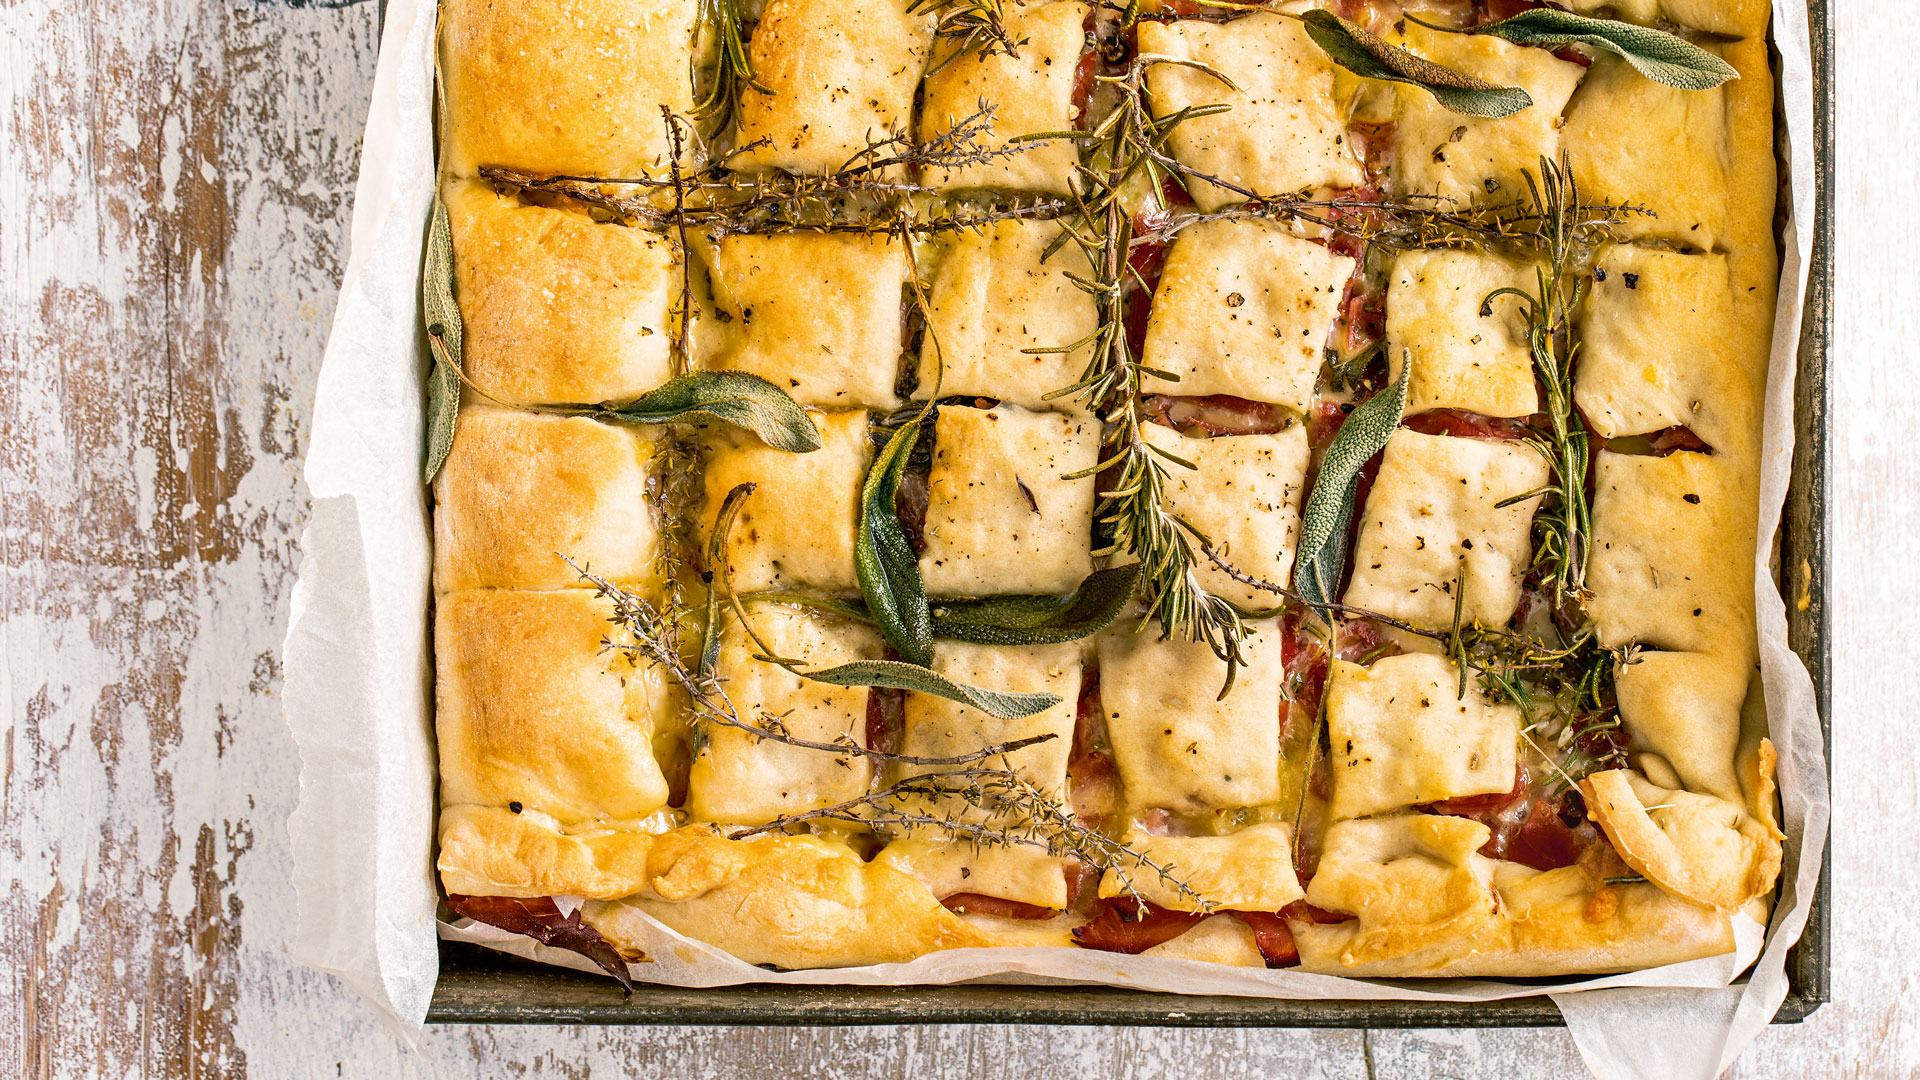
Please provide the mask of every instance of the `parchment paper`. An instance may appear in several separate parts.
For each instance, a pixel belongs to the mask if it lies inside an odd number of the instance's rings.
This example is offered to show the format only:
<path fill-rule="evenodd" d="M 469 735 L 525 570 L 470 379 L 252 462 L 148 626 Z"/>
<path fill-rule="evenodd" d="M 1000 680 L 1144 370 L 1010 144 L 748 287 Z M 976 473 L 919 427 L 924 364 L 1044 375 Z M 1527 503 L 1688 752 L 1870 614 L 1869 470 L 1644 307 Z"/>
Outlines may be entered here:
<path fill-rule="evenodd" d="M 426 354 L 419 328 L 417 280 L 435 177 L 432 155 L 433 0 L 390 0 L 354 211 L 352 252 L 320 377 L 305 477 L 314 499 L 286 645 L 286 715 L 303 757 L 300 806 L 291 820 L 300 906 L 295 958 L 346 980 L 404 1035 L 422 1025 L 437 972 L 435 934 L 590 971 L 583 957 L 469 921 L 436 925 L 432 862 L 435 794 L 426 613 L 429 596 L 429 521 L 419 471 Z M 1829 805 L 1822 742 L 1808 673 L 1787 646 L 1785 614 L 1766 562 L 1791 463 L 1795 355 L 1812 237 L 1812 83 L 1805 12 L 1782 0 L 1775 11 L 1793 190 L 1767 400 L 1759 550 L 1755 554 L 1762 670 L 1788 837 L 1780 900 L 1769 928 L 1738 919 L 1734 955 L 1546 987 L 1485 980 L 1371 981 L 1074 950 L 1025 948 L 950 951 L 893 966 L 781 973 L 755 968 L 633 912 L 631 931 L 656 961 L 632 967 L 637 979 L 688 987 L 765 981 L 804 984 L 1091 983 L 1176 992 L 1295 998 L 1480 1000 L 1548 993 L 1562 1010 L 1584 1059 L 1601 1080 L 1710 1080 L 1753 1039 L 1785 997 L 1784 954 L 1803 929 L 1823 853 Z"/>

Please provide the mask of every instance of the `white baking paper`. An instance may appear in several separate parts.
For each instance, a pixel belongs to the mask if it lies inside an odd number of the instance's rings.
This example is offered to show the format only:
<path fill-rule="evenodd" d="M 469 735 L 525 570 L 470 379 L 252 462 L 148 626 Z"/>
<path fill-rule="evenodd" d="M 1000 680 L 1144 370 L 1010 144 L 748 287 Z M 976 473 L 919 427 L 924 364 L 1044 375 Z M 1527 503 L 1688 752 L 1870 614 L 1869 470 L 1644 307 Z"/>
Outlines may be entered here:
<path fill-rule="evenodd" d="M 390 0 L 356 197 L 352 252 L 320 378 L 305 478 L 314 500 L 286 646 L 286 714 L 304 759 L 300 805 L 291 822 L 300 905 L 296 958 L 345 979 L 402 1032 L 419 1030 L 437 973 L 435 934 L 590 971 L 587 960 L 478 923 L 436 924 L 433 874 L 434 778 L 429 710 L 431 669 L 426 634 L 431 541 L 419 467 L 426 358 L 419 330 L 417 281 L 432 195 L 433 2 Z M 1590 1068 L 1604 1080 L 1710 1080 L 1753 1039 L 1785 995 L 1784 955 L 1804 926 L 1823 851 L 1828 805 L 1823 748 L 1810 679 L 1786 643 L 1784 608 L 1773 587 L 1765 542 L 1756 554 L 1762 668 L 1788 835 L 1782 894 L 1770 927 L 1736 919 L 1736 953 L 1647 971 L 1541 986 L 1485 980 L 1372 981 L 1075 950 L 1022 948 L 948 951 L 903 964 L 826 971 L 772 972 L 748 965 L 633 912 L 629 932 L 656 960 L 632 967 L 635 978 L 687 987 L 769 982 L 817 985 L 996 982 L 1033 984 L 1092 983 L 1174 992 L 1296 998 L 1480 1000 L 1548 993 L 1560 1007 Z M 1783 504 L 1792 453 L 1792 385 L 1812 220 L 1812 85 L 1805 14 L 1786 0 L 1775 14 L 1794 190 L 1767 403 L 1761 537 L 1770 537 Z"/>

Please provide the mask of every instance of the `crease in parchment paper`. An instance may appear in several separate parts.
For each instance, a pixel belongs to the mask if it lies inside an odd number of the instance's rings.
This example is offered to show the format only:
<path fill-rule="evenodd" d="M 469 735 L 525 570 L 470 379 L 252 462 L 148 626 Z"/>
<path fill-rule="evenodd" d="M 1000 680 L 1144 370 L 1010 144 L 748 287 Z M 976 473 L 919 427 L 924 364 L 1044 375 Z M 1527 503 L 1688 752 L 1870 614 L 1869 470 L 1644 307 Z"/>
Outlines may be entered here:
<path fill-rule="evenodd" d="M 405 1036 L 420 1031 L 437 974 L 436 935 L 585 971 L 585 958 L 466 920 L 436 924 L 433 870 L 434 787 L 427 618 L 430 535 L 419 471 L 425 357 L 418 327 L 417 277 L 433 190 L 433 2 L 390 0 L 355 203 L 352 252 L 320 377 L 305 478 L 314 500 L 286 645 L 286 715 L 303 757 L 300 805 L 290 822 L 300 903 L 295 958 L 343 978 Z M 1804 926 L 1823 854 L 1828 808 L 1823 746 L 1810 679 L 1786 642 L 1785 613 L 1767 566 L 1767 548 L 1784 501 L 1792 454 L 1793 380 L 1812 224 L 1812 85 L 1806 13 L 1781 0 L 1774 11 L 1793 191 L 1765 417 L 1760 544 L 1755 561 L 1762 671 L 1771 737 L 1778 749 L 1786 848 L 1781 897 L 1767 929 L 1736 917 L 1736 951 L 1727 956 L 1544 987 L 1487 980 L 1371 981 L 1077 950 L 1018 948 L 944 951 L 904 964 L 827 971 L 771 972 L 751 966 L 633 911 L 630 928 L 654 959 L 632 968 L 639 979 L 685 986 L 778 982 L 816 985 L 993 982 L 1046 985 L 1080 982 L 1180 992 L 1312 999 L 1481 1000 L 1546 993 L 1557 1003 L 1589 1068 L 1603 1080 L 1711 1080 L 1763 1029 L 1785 995 L 1784 955 Z"/>

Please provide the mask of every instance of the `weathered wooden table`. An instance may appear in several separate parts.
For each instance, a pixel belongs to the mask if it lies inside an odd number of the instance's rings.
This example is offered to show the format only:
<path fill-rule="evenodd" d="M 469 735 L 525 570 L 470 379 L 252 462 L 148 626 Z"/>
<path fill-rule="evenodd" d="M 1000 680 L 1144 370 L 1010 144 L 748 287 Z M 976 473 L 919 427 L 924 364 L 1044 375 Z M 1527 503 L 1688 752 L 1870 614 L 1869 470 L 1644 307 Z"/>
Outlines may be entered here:
<path fill-rule="evenodd" d="M 0 959 L 9 969 L 0 1068 L 30 1076 L 871 1076 L 1572 1077 L 1584 1074 L 1563 1031 L 1300 1032 L 926 1027 L 837 1030 L 440 1028 L 408 1053 L 339 985 L 288 961 L 294 915 L 285 820 L 294 803 L 298 763 L 280 718 L 277 658 L 306 498 L 297 480 L 313 383 L 334 300 L 375 57 L 377 5 L 257 0 L 16 0 L 0 8 L 5 35 L 0 122 L 0 553 L 0 691 L 5 710 Z M 1919 354 L 1908 316 L 1920 283 L 1920 172 L 1890 149 L 1920 146 L 1920 78 L 1901 39 L 1840 4 L 1840 313 L 1835 346 L 1836 772 L 1834 1001 L 1803 1026 L 1771 1029 L 1734 1072 L 1747 1076 L 1920 1076 L 1920 932 L 1911 885 L 1920 856 L 1920 707 L 1913 704 L 1908 613 L 1920 609 L 1920 451 L 1910 433 L 1920 420 Z"/>

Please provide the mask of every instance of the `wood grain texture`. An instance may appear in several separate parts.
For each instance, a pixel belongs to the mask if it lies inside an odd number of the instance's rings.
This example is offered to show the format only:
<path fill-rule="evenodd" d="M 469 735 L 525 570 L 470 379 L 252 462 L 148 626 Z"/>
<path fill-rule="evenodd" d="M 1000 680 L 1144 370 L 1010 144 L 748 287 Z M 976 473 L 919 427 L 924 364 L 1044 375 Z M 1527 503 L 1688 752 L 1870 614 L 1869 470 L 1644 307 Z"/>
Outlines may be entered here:
<path fill-rule="evenodd" d="M 943 1027 L 848 1029 L 434 1029 L 408 1052 L 338 985 L 287 960 L 293 921 L 285 822 L 298 770 L 279 716 L 277 660 L 304 496 L 296 483 L 313 383 L 342 264 L 357 150 L 375 62 L 375 6 L 200 0 L 17 0 L 0 8 L 0 288 L 0 688 L 6 726 L 0 816 L 0 960 L 6 964 L 0 1070 L 26 1076 L 885 1077 L 1571 1077 L 1584 1073 L 1563 1031 L 1302 1032 Z M 1835 1001 L 1803 1026 L 1771 1029 L 1732 1072 L 1736 1077 L 1920 1076 L 1920 931 L 1906 887 L 1920 853 L 1920 709 L 1911 704 L 1902 623 L 1920 604 L 1920 454 L 1908 433 L 1920 419 L 1910 310 L 1920 290 L 1920 172 L 1906 149 L 1920 144 L 1920 97 L 1920 82 L 1898 38 L 1868 24 L 1866 5 L 1838 4 L 1842 137 L 1835 440 L 1836 659 Z"/>

